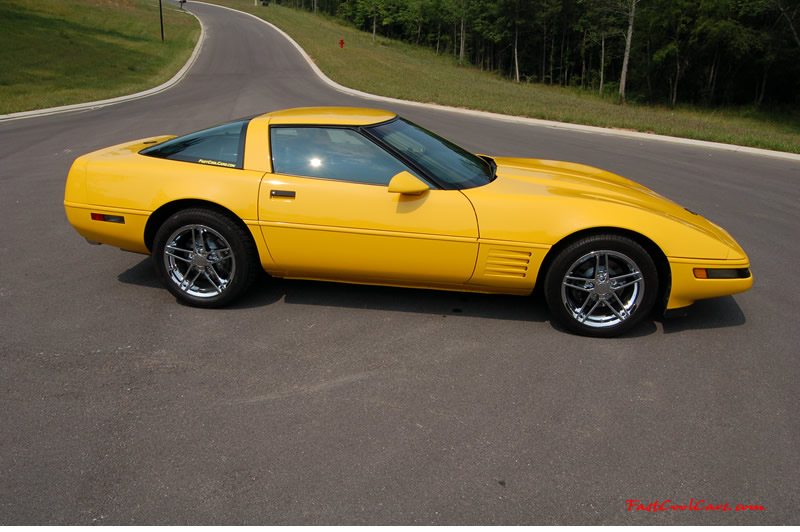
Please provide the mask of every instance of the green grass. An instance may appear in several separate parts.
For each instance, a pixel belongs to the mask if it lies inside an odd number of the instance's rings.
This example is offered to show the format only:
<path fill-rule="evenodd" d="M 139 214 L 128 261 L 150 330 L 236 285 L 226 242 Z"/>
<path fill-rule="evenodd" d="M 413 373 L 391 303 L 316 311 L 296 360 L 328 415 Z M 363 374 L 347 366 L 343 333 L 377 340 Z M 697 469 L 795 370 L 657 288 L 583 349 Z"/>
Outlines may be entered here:
<path fill-rule="evenodd" d="M 199 22 L 191 15 L 164 4 L 165 43 L 161 42 L 158 0 L 1 0 L 0 8 L 0 114 L 99 100 L 133 93 L 157 86 L 171 78 L 187 61 L 200 34 Z"/>
<path fill-rule="evenodd" d="M 284 30 L 302 46 L 326 75 L 344 86 L 384 96 L 556 121 L 656 133 L 666 135 L 800 153 L 800 111 L 794 109 L 781 113 L 771 113 L 749 109 L 702 110 L 688 106 L 674 108 L 631 104 L 623 106 L 617 104 L 613 94 L 603 98 L 589 91 L 524 83 L 516 84 L 493 73 L 459 65 L 451 56 L 437 55 L 431 50 L 379 37 L 373 44 L 371 34 L 343 25 L 336 20 L 272 4 L 267 7 L 254 6 L 252 0 L 210 0 L 215 3 L 256 14 Z M 346 42 L 343 50 L 337 45 L 342 37 Z"/>
<path fill-rule="evenodd" d="M 379 37 L 374 44 L 370 35 L 328 18 L 272 4 L 268 7 L 254 6 L 252 0 L 214 0 L 218 3 L 259 15 L 286 31 L 305 49 L 327 76 L 345 86 L 389 97 L 565 122 L 648 132 L 800 153 L 800 111 L 795 108 L 779 114 L 747 109 L 702 110 L 688 106 L 674 108 L 630 104 L 624 107 L 616 104 L 613 94 L 603 98 L 590 91 L 523 83 L 518 85 L 493 73 L 459 65 L 451 56 L 437 55 L 431 50 Z M 0 114 L 103 99 L 145 90 L 168 80 L 187 60 L 199 35 L 199 24 L 192 16 L 164 4 L 166 42 L 161 44 L 157 0 L 0 0 Z M 344 50 L 337 46 L 340 38 L 345 40 Z"/>

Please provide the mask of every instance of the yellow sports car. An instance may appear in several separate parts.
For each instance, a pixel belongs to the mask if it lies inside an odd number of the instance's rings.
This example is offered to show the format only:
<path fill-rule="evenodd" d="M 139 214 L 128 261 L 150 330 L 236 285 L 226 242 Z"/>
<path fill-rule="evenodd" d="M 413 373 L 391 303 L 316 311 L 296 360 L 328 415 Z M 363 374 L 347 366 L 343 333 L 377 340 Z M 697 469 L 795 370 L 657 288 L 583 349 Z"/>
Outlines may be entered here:
<path fill-rule="evenodd" d="M 68 175 L 64 204 L 70 224 L 88 241 L 153 255 L 156 271 L 176 298 L 193 306 L 216 307 L 230 303 L 250 287 L 261 267 L 273 276 L 410 287 L 526 295 L 540 282 L 553 318 L 574 333 L 609 337 L 628 331 L 652 310 L 669 311 L 685 308 L 698 299 L 733 294 L 749 289 L 753 283 L 746 254 L 727 232 L 698 215 L 629 180 L 601 170 L 568 162 L 475 155 L 391 112 L 356 108 L 301 108 L 268 113 L 180 137 L 162 136 L 127 143 L 78 157 Z"/>

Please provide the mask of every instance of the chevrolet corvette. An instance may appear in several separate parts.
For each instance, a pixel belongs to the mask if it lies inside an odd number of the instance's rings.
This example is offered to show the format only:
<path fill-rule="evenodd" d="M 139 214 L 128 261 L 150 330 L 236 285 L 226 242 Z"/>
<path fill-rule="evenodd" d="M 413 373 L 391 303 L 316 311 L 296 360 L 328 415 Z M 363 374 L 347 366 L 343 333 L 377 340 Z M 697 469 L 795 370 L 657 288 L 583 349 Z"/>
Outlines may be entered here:
<path fill-rule="evenodd" d="M 179 137 L 159 136 L 125 143 L 76 158 L 67 177 L 64 203 L 69 223 L 89 242 L 152 255 L 156 273 L 175 297 L 188 305 L 212 308 L 231 303 L 251 287 L 261 269 L 275 277 L 491 293 L 528 295 L 539 285 L 554 320 L 573 333 L 602 337 L 621 335 L 654 311 L 676 313 L 700 299 L 740 293 L 752 287 L 749 259 L 727 231 L 637 183 L 602 170 L 568 162 L 477 155 L 389 111 L 356 108 L 298 108 L 242 119 Z"/>

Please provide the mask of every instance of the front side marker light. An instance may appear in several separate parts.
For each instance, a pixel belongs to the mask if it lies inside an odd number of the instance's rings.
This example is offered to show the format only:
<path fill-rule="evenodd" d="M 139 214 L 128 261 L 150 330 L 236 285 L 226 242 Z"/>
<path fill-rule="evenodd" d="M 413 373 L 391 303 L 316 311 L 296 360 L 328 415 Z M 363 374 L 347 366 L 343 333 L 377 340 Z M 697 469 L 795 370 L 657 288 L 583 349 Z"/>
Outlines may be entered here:
<path fill-rule="evenodd" d="M 125 222 L 123 216 L 111 215 L 102 214 L 98 213 L 91 213 L 91 219 L 95 221 L 99 221 L 115 223 L 124 224 Z"/>
<path fill-rule="evenodd" d="M 749 268 L 695 268 L 693 270 L 695 278 L 700 279 L 745 279 L 751 276 Z"/>

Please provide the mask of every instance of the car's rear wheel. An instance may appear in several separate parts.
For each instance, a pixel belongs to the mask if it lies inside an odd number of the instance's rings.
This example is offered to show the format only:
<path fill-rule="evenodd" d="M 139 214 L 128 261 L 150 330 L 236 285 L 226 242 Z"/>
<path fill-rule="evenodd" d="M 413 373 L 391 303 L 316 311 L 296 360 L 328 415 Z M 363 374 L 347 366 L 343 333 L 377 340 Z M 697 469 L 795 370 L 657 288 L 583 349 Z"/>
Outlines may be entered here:
<path fill-rule="evenodd" d="M 546 275 L 544 287 L 545 297 L 554 320 L 573 332 L 583 335 L 601 337 L 609 337 L 623 334 L 638 324 L 652 309 L 656 301 L 659 281 L 656 267 L 652 258 L 640 244 L 624 236 L 608 234 L 591 236 L 578 240 L 561 251 L 554 259 Z"/>
<path fill-rule="evenodd" d="M 229 304 L 250 287 L 257 276 L 258 269 L 257 252 L 255 245 L 246 229 L 224 214 L 210 209 L 188 209 L 175 214 L 165 221 L 156 234 L 154 241 L 153 254 L 155 269 L 167 287 L 180 301 L 193 306 L 211 308 Z"/>

